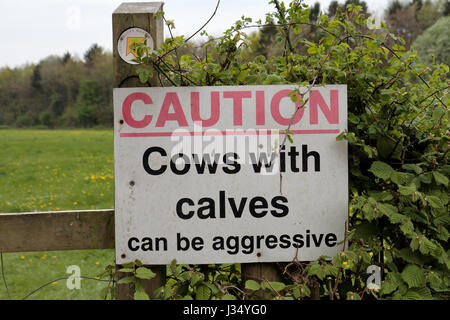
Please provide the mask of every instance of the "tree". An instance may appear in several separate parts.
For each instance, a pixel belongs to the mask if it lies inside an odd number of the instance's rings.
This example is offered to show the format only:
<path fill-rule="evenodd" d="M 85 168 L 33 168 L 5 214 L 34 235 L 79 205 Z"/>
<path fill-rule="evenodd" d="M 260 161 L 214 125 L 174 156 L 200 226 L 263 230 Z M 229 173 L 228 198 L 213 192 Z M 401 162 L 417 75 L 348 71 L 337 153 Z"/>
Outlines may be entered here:
<path fill-rule="evenodd" d="M 84 55 L 84 60 L 87 65 L 90 66 L 92 65 L 96 57 L 103 54 L 103 49 L 97 44 L 93 44 L 86 52 Z"/>
<path fill-rule="evenodd" d="M 433 55 L 436 63 L 443 63 L 450 66 L 450 17 L 446 16 L 441 18 L 414 41 L 413 48 L 417 50 L 419 54 L 426 64 L 431 65 L 433 62 Z"/>
<path fill-rule="evenodd" d="M 437 21 L 445 12 L 445 7 L 448 1 L 436 0 L 433 1 L 429 0 L 424 1 L 420 0 L 413 0 L 409 2 L 402 2 L 398 0 L 390 2 L 385 12 L 386 16 L 386 22 L 390 30 L 395 34 L 401 37 L 405 40 L 405 44 L 406 48 L 409 48 L 416 38 L 423 33 L 426 29 Z"/>
<path fill-rule="evenodd" d="M 18 125 L 23 127 L 41 124 L 45 126 L 60 127 L 82 125 L 78 119 L 83 119 L 83 126 L 88 126 L 100 124 L 108 127 L 112 127 L 112 54 L 104 51 L 101 47 L 95 44 L 85 53 L 86 63 L 67 52 L 62 56 L 50 56 L 43 59 L 36 65 L 28 65 L 14 69 L 6 68 L 0 69 L 0 124 L 6 124 L 11 126 Z M 83 101 L 86 97 L 86 87 L 80 93 L 84 96 L 79 98 L 81 81 L 94 83 L 98 100 L 93 104 L 85 104 L 89 110 L 84 110 L 81 118 L 77 116 L 79 101 Z"/>
<path fill-rule="evenodd" d="M 335 0 L 331 1 L 328 7 L 327 14 L 330 16 L 334 16 L 339 12 L 337 11 L 345 12 L 348 5 L 352 5 L 361 6 L 362 10 L 363 13 L 367 14 L 368 7 L 366 2 L 365 1 L 357 0 L 347 0 L 342 4 Z"/>

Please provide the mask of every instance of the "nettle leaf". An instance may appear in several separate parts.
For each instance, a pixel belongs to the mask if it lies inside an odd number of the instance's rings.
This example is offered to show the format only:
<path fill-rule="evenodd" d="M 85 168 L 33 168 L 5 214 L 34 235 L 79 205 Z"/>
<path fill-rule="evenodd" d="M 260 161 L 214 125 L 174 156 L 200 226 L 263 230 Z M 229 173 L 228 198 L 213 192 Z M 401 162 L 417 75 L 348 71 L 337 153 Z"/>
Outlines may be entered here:
<path fill-rule="evenodd" d="M 433 171 L 432 173 L 435 180 L 437 184 L 441 184 L 445 186 L 448 186 L 449 180 L 446 176 L 436 171 Z"/>
<path fill-rule="evenodd" d="M 376 161 L 374 162 L 373 162 L 370 169 L 368 170 L 371 172 L 377 177 L 385 180 L 389 179 L 394 172 L 394 169 L 389 165 L 384 162 L 380 161 Z"/>
<path fill-rule="evenodd" d="M 413 288 L 425 286 L 426 282 L 425 273 L 421 268 L 415 265 L 411 264 L 408 264 L 404 269 L 401 274 L 403 280 L 407 283 L 409 288 Z"/>

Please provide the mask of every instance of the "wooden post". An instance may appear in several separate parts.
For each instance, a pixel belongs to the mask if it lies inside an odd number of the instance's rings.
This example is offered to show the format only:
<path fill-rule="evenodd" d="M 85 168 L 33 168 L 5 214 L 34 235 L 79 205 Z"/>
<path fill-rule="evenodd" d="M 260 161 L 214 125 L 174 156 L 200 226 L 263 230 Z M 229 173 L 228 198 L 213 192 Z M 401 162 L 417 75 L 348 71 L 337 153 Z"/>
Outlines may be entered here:
<path fill-rule="evenodd" d="M 244 287 L 246 280 L 254 280 L 259 282 L 268 281 L 281 281 L 281 275 L 277 268 L 275 263 L 248 263 L 244 264 L 241 264 L 242 281 Z M 269 297 L 261 293 L 262 294 L 257 293 L 256 297 L 259 299 L 265 299 Z"/>
<path fill-rule="evenodd" d="M 115 10 L 112 17 L 113 25 L 113 53 L 114 75 L 114 88 L 147 87 L 149 86 L 154 87 L 159 86 L 156 71 L 153 77 L 148 83 L 142 84 L 139 80 L 137 73 L 139 65 L 127 63 L 120 55 L 118 44 L 120 39 L 124 32 L 132 28 L 139 28 L 149 33 L 152 39 L 154 48 L 159 48 L 164 39 L 164 26 L 162 17 L 157 18 L 156 14 L 163 9 L 163 2 L 150 2 L 148 3 L 123 3 Z M 155 279 L 143 281 L 143 285 L 148 295 L 152 297 L 155 290 L 165 284 L 166 270 L 166 266 L 161 266 L 151 265 L 150 268 L 156 275 Z M 116 299 L 123 300 L 132 299 L 134 290 L 133 286 L 125 284 L 117 284 Z M 119 274 L 119 278 L 127 275 L 125 274 Z M 121 40 L 127 42 L 127 38 Z"/>

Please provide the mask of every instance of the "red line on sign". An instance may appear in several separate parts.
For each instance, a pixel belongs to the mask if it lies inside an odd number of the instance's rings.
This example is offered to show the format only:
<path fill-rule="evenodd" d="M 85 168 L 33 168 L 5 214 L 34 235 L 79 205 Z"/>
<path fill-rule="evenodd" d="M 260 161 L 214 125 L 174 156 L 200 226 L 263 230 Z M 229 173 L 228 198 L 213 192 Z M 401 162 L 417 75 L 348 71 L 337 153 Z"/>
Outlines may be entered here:
<path fill-rule="evenodd" d="M 229 131 L 201 131 L 197 132 L 193 131 L 187 132 L 179 131 L 181 132 L 145 132 L 125 133 L 121 133 L 120 136 L 124 138 L 131 137 L 159 137 L 182 136 L 205 136 L 238 135 L 265 135 L 280 134 L 279 130 L 262 130 L 236 131 L 233 130 Z M 341 131 L 338 129 L 319 129 L 315 130 L 289 130 L 294 134 L 298 135 L 305 134 L 337 134 Z"/>

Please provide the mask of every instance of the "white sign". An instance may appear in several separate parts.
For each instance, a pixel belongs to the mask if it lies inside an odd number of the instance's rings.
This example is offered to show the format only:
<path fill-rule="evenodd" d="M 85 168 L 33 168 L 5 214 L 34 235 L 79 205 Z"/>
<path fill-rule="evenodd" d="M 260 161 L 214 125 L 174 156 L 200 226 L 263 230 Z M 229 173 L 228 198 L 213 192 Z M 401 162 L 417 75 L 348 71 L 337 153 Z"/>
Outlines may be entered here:
<path fill-rule="evenodd" d="M 296 107 L 289 94 L 297 87 L 290 85 L 267 85 L 261 86 L 134 88 L 114 89 L 115 148 L 115 193 L 116 259 L 119 264 L 139 259 L 146 264 L 168 264 L 174 259 L 183 264 L 235 263 L 291 261 L 296 257 L 302 261 L 314 260 L 323 255 L 333 256 L 341 250 L 348 216 L 348 185 L 347 142 L 336 140 L 336 136 L 347 128 L 347 89 L 345 85 L 331 85 L 313 88 L 304 98 L 308 100 L 305 108 L 298 111 L 293 119 L 290 130 L 293 142 L 287 141 L 284 150 L 278 151 L 284 137 L 283 130 L 288 127 Z"/>
<path fill-rule="evenodd" d="M 133 60 L 137 58 L 137 55 L 134 49 L 133 51 L 131 47 L 135 44 L 145 43 L 148 48 L 153 49 L 153 40 L 150 34 L 146 31 L 140 28 L 130 28 L 123 32 L 119 38 L 118 42 L 118 46 L 117 46 L 120 57 L 126 62 L 130 64 L 139 64 Z"/>

